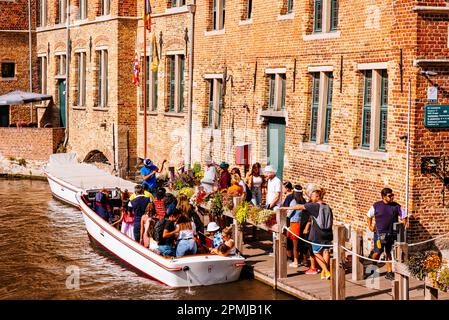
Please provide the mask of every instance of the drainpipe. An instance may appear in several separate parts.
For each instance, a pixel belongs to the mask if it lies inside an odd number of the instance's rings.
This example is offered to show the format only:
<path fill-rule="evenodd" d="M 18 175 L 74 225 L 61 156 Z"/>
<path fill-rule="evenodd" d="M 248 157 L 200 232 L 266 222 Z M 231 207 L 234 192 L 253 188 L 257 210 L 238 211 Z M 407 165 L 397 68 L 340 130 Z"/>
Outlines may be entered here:
<path fill-rule="evenodd" d="M 193 77 L 194 43 L 194 20 L 196 8 L 196 0 L 192 0 L 188 7 L 190 14 L 190 31 L 189 37 L 190 41 L 189 58 L 189 75 L 188 98 L 188 139 L 187 162 L 187 168 L 191 168 L 192 158 L 192 135 L 193 101 Z"/>
<path fill-rule="evenodd" d="M 406 210 L 408 216 L 409 214 L 409 182 L 410 160 L 410 129 L 411 123 L 410 125 L 411 119 L 411 80 L 409 77 L 408 107 L 408 116 L 407 127 L 406 160 L 406 175 L 405 188 L 406 186 L 405 194 Z M 403 240 L 406 242 L 406 239 Z"/>
<path fill-rule="evenodd" d="M 70 61 L 70 54 L 71 56 L 70 49 L 70 0 L 66 0 L 66 9 L 67 13 L 66 18 L 66 82 L 65 89 L 66 93 L 65 108 L 65 115 L 66 121 L 65 136 L 63 146 L 66 147 L 68 142 L 69 136 L 69 114 L 68 110 L 69 106 L 69 75 L 70 67 L 69 69 Z"/>
<path fill-rule="evenodd" d="M 32 65 L 32 38 L 31 23 L 32 25 L 31 16 L 31 0 L 28 0 L 28 21 L 29 27 L 28 25 L 29 37 L 29 75 L 30 79 L 29 84 L 30 92 L 33 92 Z M 33 104 L 31 104 L 30 111 L 30 123 L 32 122 L 33 116 Z"/>

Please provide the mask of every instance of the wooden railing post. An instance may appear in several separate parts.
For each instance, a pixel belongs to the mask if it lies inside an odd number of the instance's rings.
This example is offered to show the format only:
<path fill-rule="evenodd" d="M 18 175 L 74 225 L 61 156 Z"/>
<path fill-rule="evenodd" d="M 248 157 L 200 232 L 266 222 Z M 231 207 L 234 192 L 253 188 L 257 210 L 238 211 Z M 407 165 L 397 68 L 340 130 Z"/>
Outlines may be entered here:
<path fill-rule="evenodd" d="M 394 253 L 393 258 L 399 263 L 404 264 L 408 259 L 408 245 L 405 241 L 405 229 L 403 223 L 395 223 L 393 227 L 397 234 L 397 241 L 394 247 Z M 409 277 L 402 273 L 395 271 L 395 279 L 393 283 L 392 294 L 394 300 L 409 300 Z"/>
<path fill-rule="evenodd" d="M 237 249 L 241 252 L 242 252 L 243 248 L 243 226 L 240 226 L 235 218 L 233 218 L 234 230 L 234 242 Z"/>
<path fill-rule="evenodd" d="M 432 287 L 427 285 L 425 285 L 424 294 L 425 292 L 425 300 L 438 300 L 438 289 Z"/>
<path fill-rule="evenodd" d="M 332 268 L 331 285 L 331 294 L 332 300 L 345 300 L 345 270 L 344 266 L 345 260 L 345 251 L 340 247 L 345 245 L 346 233 L 345 227 L 342 225 L 334 225 L 333 228 L 333 257 L 331 263 Z"/>
<path fill-rule="evenodd" d="M 352 257 L 352 280 L 355 281 L 363 280 L 364 274 L 364 268 L 363 263 L 360 258 L 353 254 Z M 361 254 L 361 248 L 362 234 L 361 232 L 356 230 L 352 230 L 351 235 L 352 247 L 352 251 L 358 254 Z"/>
<path fill-rule="evenodd" d="M 287 243 L 287 239 L 283 231 L 284 226 L 286 226 L 286 211 L 278 209 L 276 212 L 276 219 L 278 227 L 277 240 L 277 278 L 287 278 L 287 252 L 286 247 Z"/>

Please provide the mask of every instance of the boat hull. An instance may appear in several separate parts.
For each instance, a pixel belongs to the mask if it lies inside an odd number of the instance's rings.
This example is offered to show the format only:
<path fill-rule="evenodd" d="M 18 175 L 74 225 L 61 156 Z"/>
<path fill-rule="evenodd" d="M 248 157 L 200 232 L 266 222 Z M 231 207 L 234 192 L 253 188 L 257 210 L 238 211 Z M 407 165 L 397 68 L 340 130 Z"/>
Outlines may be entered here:
<path fill-rule="evenodd" d="M 200 286 L 231 282 L 239 279 L 242 268 L 244 264 L 244 258 L 240 256 L 230 257 L 224 257 L 213 255 L 194 255 L 178 258 L 168 259 L 157 254 L 139 244 L 122 233 L 113 227 L 94 212 L 81 198 L 81 193 L 76 195 L 77 200 L 80 206 L 87 231 L 92 238 L 102 246 L 116 256 L 128 264 L 152 278 L 171 287 L 179 287 Z"/>
<path fill-rule="evenodd" d="M 79 204 L 76 198 L 77 193 L 82 191 L 81 189 L 77 188 L 66 183 L 62 180 L 53 176 L 47 172 L 45 172 L 51 191 L 54 197 L 72 206 L 79 207 Z"/>

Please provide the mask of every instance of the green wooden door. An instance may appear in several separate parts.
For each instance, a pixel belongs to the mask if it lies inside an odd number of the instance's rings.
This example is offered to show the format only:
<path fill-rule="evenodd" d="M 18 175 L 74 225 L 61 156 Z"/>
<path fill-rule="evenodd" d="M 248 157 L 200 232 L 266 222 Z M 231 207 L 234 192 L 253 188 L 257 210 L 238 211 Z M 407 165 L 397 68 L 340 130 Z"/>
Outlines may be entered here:
<path fill-rule="evenodd" d="M 66 81 L 64 80 L 59 80 L 58 86 L 59 98 L 60 115 L 60 119 L 61 127 L 66 127 Z"/>
<path fill-rule="evenodd" d="M 268 122 L 268 132 L 267 147 L 268 159 L 267 163 L 272 166 L 273 166 L 276 171 L 276 175 L 282 180 L 283 175 L 284 163 L 285 137 L 285 118 L 270 118 Z"/>
<path fill-rule="evenodd" d="M 9 127 L 9 106 L 0 106 L 0 127 Z"/>

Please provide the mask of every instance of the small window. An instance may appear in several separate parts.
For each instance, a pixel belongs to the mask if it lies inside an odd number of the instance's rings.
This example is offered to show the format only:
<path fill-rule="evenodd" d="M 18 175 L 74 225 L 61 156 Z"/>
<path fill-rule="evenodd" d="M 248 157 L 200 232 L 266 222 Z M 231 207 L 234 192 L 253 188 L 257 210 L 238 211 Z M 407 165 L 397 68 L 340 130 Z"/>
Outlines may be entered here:
<path fill-rule="evenodd" d="M 168 60 L 167 66 L 168 70 L 168 112 L 183 112 L 184 108 L 184 88 L 185 84 L 184 82 L 185 60 L 184 55 L 171 55 L 167 56 Z"/>
<path fill-rule="evenodd" d="M 172 8 L 177 7 L 185 6 L 186 4 L 186 0 L 171 0 L 171 6 Z"/>
<path fill-rule="evenodd" d="M 110 0 L 101 0 L 101 15 L 109 15 L 110 13 Z"/>
<path fill-rule="evenodd" d="M 267 74 L 268 82 L 268 108 L 274 111 L 280 111 L 285 108 L 286 92 L 286 77 L 285 73 L 271 73 Z"/>
<path fill-rule="evenodd" d="M 223 108 L 223 83 L 222 79 L 209 79 L 208 82 L 209 89 L 208 110 L 208 126 L 214 129 L 219 129 L 221 125 L 222 114 Z"/>
<path fill-rule="evenodd" d="M 370 148 L 371 124 L 371 110 L 372 88 L 372 72 L 373 71 L 369 70 L 365 72 L 364 97 L 363 109 L 362 120 L 362 148 L 366 149 Z"/>
<path fill-rule="evenodd" d="M 78 17 L 78 19 L 83 20 L 83 19 L 87 19 L 88 15 L 88 0 L 79 0 Z"/>
<path fill-rule="evenodd" d="M 57 68 L 57 76 L 65 76 L 66 74 L 66 55 L 64 54 L 60 54 L 56 56 Z"/>
<path fill-rule="evenodd" d="M 225 0 L 211 0 L 213 1 L 212 10 L 212 21 L 213 25 L 212 26 L 212 30 L 220 30 L 224 28 L 225 20 Z"/>
<path fill-rule="evenodd" d="M 293 0 L 287 0 L 287 14 L 289 14 L 293 12 Z"/>
<path fill-rule="evenodd" d="M 339 9 L 338 0 L 314 0 L 314 19 L 313 28 L 315 33 L 322 33 L 320 32 L 326 33 L 336 31 L 338 27 L 338 13 Z"/>
<path fill-rule="evenodd" d="M 1 68 L 2 78 L 5 79 L 10 79 L 15 78 L 15 63 L 13 62 L 2 62 L 1 64 Z"/>
<path fill-rule="evenodd" d="M 42 0 L 40 1 L 39 12 L 39 26 L 42 27 L 46 26 L 47 24 L 47 12 L 48 8 L 47 4 L 47 0 Z"/>
<path fill-rule="evenodd" d="M 319 144 L 328 144 L 331 131 L 332 93 L 333 95 L 333 76 L 332 72 L 316 72 L 312 73 L 312 100 L 310 124 L 310 141 Z"/>

